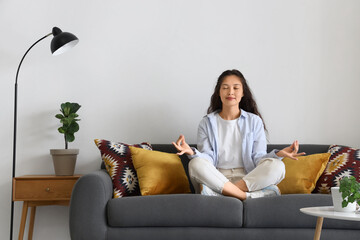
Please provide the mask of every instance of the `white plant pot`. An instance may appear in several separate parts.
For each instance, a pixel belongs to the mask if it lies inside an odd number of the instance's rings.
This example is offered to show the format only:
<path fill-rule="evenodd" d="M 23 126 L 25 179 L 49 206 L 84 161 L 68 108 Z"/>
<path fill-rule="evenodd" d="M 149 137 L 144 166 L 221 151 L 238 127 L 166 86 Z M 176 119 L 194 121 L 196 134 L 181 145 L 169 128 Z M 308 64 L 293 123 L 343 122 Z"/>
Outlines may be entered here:
<path fill-rule="evenodd" d="M 334 211 L 343 212 L 352 212 L 356 210 L 356 202 L 352 203 L 348 203 L 347 207 L 343 208 L 342 205 L 342 201 L 343 201 L 341 193 L 339 191 L 339 187 L 331 187 L 331 193 L 333 202 L 334 210 Z"/>
<path fill-rule="evenodd" d="M 53 158 L 54 167 L 55 173 L 55 175 L 60 176 L 70 176 L 74 174 L 77 156 L 79 152 L 79 149 L 51 149 L 50 152 Z"/>

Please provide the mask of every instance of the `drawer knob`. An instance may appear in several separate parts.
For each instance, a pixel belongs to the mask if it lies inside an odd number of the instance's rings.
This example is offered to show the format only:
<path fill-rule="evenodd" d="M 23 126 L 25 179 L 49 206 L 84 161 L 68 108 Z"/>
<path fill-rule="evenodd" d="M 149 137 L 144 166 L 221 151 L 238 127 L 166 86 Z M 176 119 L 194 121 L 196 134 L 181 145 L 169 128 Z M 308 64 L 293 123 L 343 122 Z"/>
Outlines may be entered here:
<path fill-rule="evenodd" d="M 45 189 L 46 192 L 50 192 L 50 188 L 49 187 Z"/>

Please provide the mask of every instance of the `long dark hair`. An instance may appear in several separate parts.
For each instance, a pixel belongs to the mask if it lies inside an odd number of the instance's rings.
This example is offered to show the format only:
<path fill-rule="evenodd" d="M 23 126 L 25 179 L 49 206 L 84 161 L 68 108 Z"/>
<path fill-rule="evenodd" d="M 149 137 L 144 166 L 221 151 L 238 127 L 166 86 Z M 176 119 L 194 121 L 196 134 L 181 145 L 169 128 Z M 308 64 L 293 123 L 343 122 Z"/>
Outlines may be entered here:
<path fill-rule="evenodd" d="M 208 114 L 213 112 L 216 111 L 221 111 L 222 109 L 222 104 L 221 100 L 220 95 L 219 96 L 221 86 L 226 76 L 237 76 L 240 80 L 242 84 L 243 90 L 243 96 L 239 104 L 239 108 L 240 108 L 248 112 L 258 115 L 262 120 L 264 125 L 264 129 L 266 130 L 266 127 L 262 117 L 258 109 L 257 105 L 255 101 L 252 93 L 249 87 L 245 78 L 241 72 L 235 69 L 231 70 L 227 70 L 222 73 L 219 77 L 212 96 L 211 95 L 210 105 L 207 111 Z"/>

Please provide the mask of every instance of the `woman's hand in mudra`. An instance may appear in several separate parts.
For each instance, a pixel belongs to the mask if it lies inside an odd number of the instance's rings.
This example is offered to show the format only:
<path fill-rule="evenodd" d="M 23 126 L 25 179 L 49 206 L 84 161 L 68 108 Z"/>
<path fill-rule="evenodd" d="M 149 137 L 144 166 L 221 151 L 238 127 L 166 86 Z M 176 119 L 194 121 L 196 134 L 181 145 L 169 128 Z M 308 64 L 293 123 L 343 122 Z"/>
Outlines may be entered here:
<path fill-rule="evenodd" d="M 176 142 L 172 142 L 172 143 L 179 152 L 176 154 L 181 155 L 185 154 L 184 153 L 188 155 L 192 155 L 196 154 L 194 152 L 188 144 L 186 143 L 184 135 L 180 135 L 180 136 Z"/>
<path fill-rule="evenodd" d="M 296 160 L 298 160 L 297 157 L 300 156 L 307 154 L 304 152 L 298 153 L 299 148 L 299 144 L 297 140 L 296 139 L 290 146 L 283 149 L 276 153 L 277 156 L 282 157 L 287 157 Z"/>

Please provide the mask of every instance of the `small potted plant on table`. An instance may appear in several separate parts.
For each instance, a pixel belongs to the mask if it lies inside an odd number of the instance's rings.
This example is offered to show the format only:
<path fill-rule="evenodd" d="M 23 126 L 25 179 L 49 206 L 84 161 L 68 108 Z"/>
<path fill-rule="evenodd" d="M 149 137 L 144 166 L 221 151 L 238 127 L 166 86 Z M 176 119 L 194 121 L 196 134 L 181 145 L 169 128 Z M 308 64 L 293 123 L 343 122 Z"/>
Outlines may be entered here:
<path fill-rule="evenodd" d="M 50 152 L 53 158 L 54 167 L 55 171 L 55 175 L 62 176 L 69 175 L 73 175 L 75 167 L 76 161 L 77 156 L 79 152 L 79 149 L 68 149 L 68 143 L 74 141 L 75 139 L 74 133 L 79 130 L 79 125 L 77 122 L 81 119 L 78 119 L 79 114 L 75 113 L 82 107 L 77 103 L 73 103 L 67 102 L 61 104 L 61 108 L 60 110 L 61 114 L 56 114 L 55 118 L 59 119 L 62 126 L 58 128 L 58 132 L 64 135 L 65 149 L 51 149 Z"/>
<path fill-rule="evenodd" d="M 334 206 L 334 210 L 336 211 L 351 212 L 356 210 L 356 204 L 360 204 L 360 184 L 353 175 L 349 177 L 345 177 L 340 180 L 340 187 L 335 187 L 331 188 Z"/>

